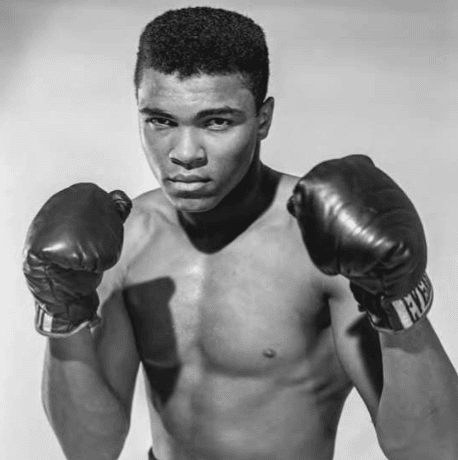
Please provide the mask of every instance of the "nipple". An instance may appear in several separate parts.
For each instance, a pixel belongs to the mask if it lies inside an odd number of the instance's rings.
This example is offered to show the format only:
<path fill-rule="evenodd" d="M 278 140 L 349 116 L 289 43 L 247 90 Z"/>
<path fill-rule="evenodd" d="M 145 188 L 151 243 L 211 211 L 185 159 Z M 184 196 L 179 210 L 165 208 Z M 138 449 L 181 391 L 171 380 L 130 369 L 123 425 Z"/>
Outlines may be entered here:
<path fill-rule="evenodd" d="M 268 358 L 274 358 L 276 355 L 276 353 L 274 349 L 270 348 L 267 348 L 263 350 L 263 355 Z"/>

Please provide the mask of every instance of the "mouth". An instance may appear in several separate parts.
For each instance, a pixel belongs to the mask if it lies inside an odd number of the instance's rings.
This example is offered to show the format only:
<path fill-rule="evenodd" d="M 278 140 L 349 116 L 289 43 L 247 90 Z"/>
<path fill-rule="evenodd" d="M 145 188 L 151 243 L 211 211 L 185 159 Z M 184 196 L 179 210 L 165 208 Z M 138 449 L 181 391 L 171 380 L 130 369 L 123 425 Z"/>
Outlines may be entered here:
<path fill-rule="evenodd" d="M 208 193 L 208 185 L 211 181 L 210 178 L 194 174 L 178 174 L 167 179 L 174 192 L 172 192 L 178 196 L 192 198 L 199 197 L 200 195 Z"/>
<path fill-rule="evenodd" d="M 205 183 L 210 182 L 211 179 L 207 178 L 208 177 L 201 176 L 194 174 L 179 174 L 177 175 L 169 178 L 168 180 L 172 182 L 179 183 L 189 184 L 196 183 Z"/>

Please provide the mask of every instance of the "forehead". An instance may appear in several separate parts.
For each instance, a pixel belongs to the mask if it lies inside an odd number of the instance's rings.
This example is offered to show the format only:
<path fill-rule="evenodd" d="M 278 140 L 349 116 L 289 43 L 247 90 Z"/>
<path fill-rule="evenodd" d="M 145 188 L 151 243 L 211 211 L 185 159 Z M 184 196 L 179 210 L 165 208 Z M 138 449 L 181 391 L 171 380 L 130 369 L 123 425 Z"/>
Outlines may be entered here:
<path fill-rule="evenodd" d="M 197 111 L 225 107 L 230 107 L 249 112 L 255 110 L 255 104 L 253 95 L 246 85 L 242 76 L 238 74 L 220 75 L 212 75 L 202 74 L 181 79 L 175 74 L 165 74 L 153 69 L 145 69 L 138 90 L 138 107 L 157 107 L 173 111 L 187 109 Z"/>

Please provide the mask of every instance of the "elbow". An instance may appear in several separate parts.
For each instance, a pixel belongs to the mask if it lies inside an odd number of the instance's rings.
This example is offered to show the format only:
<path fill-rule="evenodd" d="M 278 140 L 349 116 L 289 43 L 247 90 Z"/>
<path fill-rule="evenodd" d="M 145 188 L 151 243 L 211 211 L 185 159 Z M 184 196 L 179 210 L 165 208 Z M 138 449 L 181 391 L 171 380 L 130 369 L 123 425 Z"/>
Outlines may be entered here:
<path fill-rule="evenodd" d="M 94 433 L 85 433 L 77 436 L 72 440 L 66 437 L 57 436 L 62 450 L 67 460 L 118 460 L 121 455 L 127 435 L 127 431 L 113 432 L 109 435 L 101 436 Z"/>
<path fill-rule="evenodd" d="M 387 459 L 392 460 L 410 460 L 414 459 L 419 460 L 456 460 L 458 457 L 458 448 L 456 439 L 449 439 L 429 441 L 423 440 L 417 443 L 400 447 L 386 446 L 380 446 Z"/>
<path fill-rule="evenodd" d="M 64 386 L 59 387 L 55 384 L 52 389 L 46 377 L 42 384 L 42 404 L 45 414 L 67 460 L 117 460 L 121 455 L 130 427 L 130 414 L 109 392 L 103 392 L 85 400 L 69 393 Z"/>
<path fill-rule="evenodd" d="M 45 398 L 43 400 L 43 406 L 50 425 L 58 441 L 66 460 L 116 460 L 120 458 L 126 440 L 130 429 L 130 422 L 129 417 L 119 415 L 116 417 L 108 417 L 104 420 L 97 419 L 95 420 L 87 419 L 85 423 L 78 422 L 68 415 L 58 416 L 52 406 L 48 404 Z"/>
<path fill-rule="evenodd" d="M 419 419 L 406 422 L 396 427 L 394 423 L 389 426 L 381 424 L 375 427 L 380 448 L 388 460 L 409 460 L 413 459 L 424 460 L 454 460 L 458 459 L 458 428 L 456 428 L 456 423 L 445 423 L 443 419 L 435 421 L 438 423 L 430 423 L 424 420 L 420 421 Z"/>

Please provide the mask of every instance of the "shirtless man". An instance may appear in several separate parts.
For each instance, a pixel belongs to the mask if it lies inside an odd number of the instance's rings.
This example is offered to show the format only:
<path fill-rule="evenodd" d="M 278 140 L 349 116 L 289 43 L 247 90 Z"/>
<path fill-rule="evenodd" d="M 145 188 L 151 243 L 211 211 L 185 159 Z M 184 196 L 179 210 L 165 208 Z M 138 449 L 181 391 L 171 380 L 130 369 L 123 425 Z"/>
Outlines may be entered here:
<path fill-rule="evenodd" d="M 427 251 L 422 226 L 412 204 L 398 187 L 366 157 L 354 156 L 321 164 L 301 179 L 270 169 L 260 161 L 260 143 L 268 136 L 275 100 L 267 96 L 268 58 L 263 31 L 247 17 L 218 9 L 188 8 L 165 13 L 148 25 L 141 36 L 135 76 L 142 146 L 160 188 L 135 198 L 130 216 L 130 200 L 120 191 L 108 194 L 93 184 L 78 184 L 56 194 L 44 205 L 31 225 L 25 248 L 24 271 L 36 301 L 36 329 L 48 338 L 43 379 L 43 399 L 46 413 L 68 459 L 117 459 L 128 433 L 134 388 L 141 363 L 147 385 L 153 447 L 149 457 L 166 460 L 330 460 L 333 456 L 338 421 L 349 390 L 356 386 L 369 411 L 382 449 L 389 459 L 458 459 L 458 378 L 426 316 L 432 300 L 432 287 L 425 273 Z"/>

